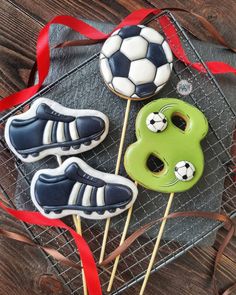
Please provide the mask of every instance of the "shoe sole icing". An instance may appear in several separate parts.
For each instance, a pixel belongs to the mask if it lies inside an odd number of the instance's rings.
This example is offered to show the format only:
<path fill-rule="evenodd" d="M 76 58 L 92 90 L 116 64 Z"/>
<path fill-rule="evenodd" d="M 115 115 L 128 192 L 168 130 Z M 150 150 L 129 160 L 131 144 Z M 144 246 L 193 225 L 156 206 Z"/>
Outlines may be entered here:
<path fill-rule="evenodd" d="M 71 157 L 65 161 L 58 167 L 54 169 L 43 169 L 36 172 L 32 180 L 30 191 L 32 200 L 35 206 L 41 214 L 51 219 L 62 218 L 66 216 L 75 214 L 87 219 L 98 220 L 109 218 L 120 214 L 125 211 L 133 205 L 137 197 L 138 191 L 136 185 L 130 180 L 121 176 L 102 172 L 94 169 L 80 159 L 75 157 Z M 88 206 L 73 204 L 68 204 L 70 201 L 65 205 L 39 205 L 37 188 L 40 177 L 48 179 L 47 185 L 54 185 L 56 177 L 61 180 L 66 175 L 66 171 L 72 164 L 78 165 L 81 170 L 91 177 L 90 179 L 96 179 L 106 184 L 104 185 L 118 185 L 126 187 L 131 192 L 131 196 L 130 200 L 127 200 L 108 205 L 105 202 L 103 206 L 96 205 L 98 206 L 86 205 Z M 80 186 L 90 186 L 78 181 L 73 184 L 73 189 L 69 192 L 68 200 L 71 200 L 72 191 L 77 184 Z M 55 200 L 56 198 L 56 191 L 62 191 L 55 187 Z M 89 197 L 91 201 L 92 192 L 90 188 Z M 82 198 L 84 198 L 85 191 L 83 189 Z M 77 189 L 77 200 L 80 193 Z M 47 199 L 47 195 L 43 197 Z"/>
<path fill-rule="evenodd" d="M 7 121 L 5 128 L 5 139 L 7 144 L 13 153 L 21 160 L 25 162 L 34 162 L 39 160 L 47 156 L 52 155 L 60 155 L 62 156 L 79 154 L 90 150 L 100 144 L 106 137 L 108 133 L 109 125 L 109 121 L 106 115 L 101 112 L 94 110 L 83 110 L 66 108 L 58 103 L 49 99 L 41 97 L 37 99 L 32 105 L 29 110 L 22 114 L 10 117 Z M 13 145 L 10 138 L 10 126 L 14 120 L 25 122 L 23 121 L 35 118 L 36 116 L 37 109 L 40 104 L 44 104 L 50 107 L 53 111 L 57 112 L 61 115 L 78 118 L 81 117 L 96 117 L 102 119 L 104 122 L 104 130 L 93 134 L 89 136 L 78 138 L 77 140 L 73 140 L 61 142 L 57 142 L 49 144 L 42 144 L 38 146 L 32 148 L 22 149 L 16 149 Z"/>

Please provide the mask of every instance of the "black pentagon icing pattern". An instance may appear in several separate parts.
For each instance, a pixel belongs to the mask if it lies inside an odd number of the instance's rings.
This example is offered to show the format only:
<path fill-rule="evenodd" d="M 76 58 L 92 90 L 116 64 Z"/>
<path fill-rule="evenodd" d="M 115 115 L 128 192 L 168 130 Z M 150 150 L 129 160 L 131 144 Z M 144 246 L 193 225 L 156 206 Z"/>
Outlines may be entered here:
<path fill-rule="evenodd" d="M 136 86 L 136 93 L 139 97 L 143 98 L 146 97 L 151 96 L 155 93 L 156 89 L 157 88 L 155 84 L 151 82 L 152 83 L 147 83 Z"/>
<path fill-rule="evenodd" d="M 154 43 L 149 43 L 146 57 L 157 67 L 159 67 L 167 63 L 168 63 L 165 53 L 163 49 L 162 45 Z"/>
<path fill-rule="evenodd" d="M 119 51 L 118 51 L 111 56 L 108 61 L 109 61 L 110 68 L 112 72 L 113 76 L 122 77 L 128 77 L 130 66 L 130 61 L 124 54 Z"/>
<path fill-rule="evenodd" d="M 123 27 L 119 32 L 118 35 L 124 39 L 125 38 L 133 37 L 134 36 L 138 36 L 140 33 L 142 28 L 141 28 L 137 26 L 125 26 L 127 27 Z"/>

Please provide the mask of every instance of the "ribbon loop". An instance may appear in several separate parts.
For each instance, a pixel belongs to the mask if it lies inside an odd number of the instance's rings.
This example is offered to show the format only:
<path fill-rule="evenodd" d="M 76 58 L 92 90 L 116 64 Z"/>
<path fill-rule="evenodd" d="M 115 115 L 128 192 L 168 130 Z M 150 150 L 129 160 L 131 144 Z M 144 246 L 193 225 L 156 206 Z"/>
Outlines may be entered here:
<path fill-rule="evenodd" d="M 3 98 L 0 102 L 0 111 L 6 110 L 24 102 L 37 93 L 43 84 L 48 74 L 50 66 L 50 51 L 49 40 L 50 26 L 54 24 L 64 25 L 81 34 L 90 40 L 92 40 L 91 44 L 103 41 L 110 36 L 110 34 L 106 34 L 83 21 L 70 16 L 62 15 L 54 17 L 48 24 L 46 24 L 40 32 L 38 37 L 36 51 L 36 58 L 38 69 L 39 82 L 35 85 Z M 191 63 L 191 62 L 186 55 L 174 26 L 167 15 L 163 15 L 159 19 L 160 24 L 166 36 L 169 40 L 171 49 L 176 57 L 186 64 L 203 73 L 207 70 L 199 63 Z M 148 16 L 160 14 L 163 10 L 159 9 L 147 9 L 143 8 L 133 12 L 126 17 L 113 31 L 119 28 L 129 25 L 136 25 L 142 23 Z M 236 69 L 226 63 L 214 61 L 205 63 L 213 74 L 231 73 L 236 74 Z M 208 21 L 203 21 L 201 17 L 199 18 L 206 27 Z M 223 44 L 225 44 L 221 36 L 217 38 Z M 175 10 L 186 11 L 182 9 L 174 9 L 171 10 Z M 72 41 L 72 45 L 75 46 L 76 42 Z M 63 47 L 61 43 L 56 47 Z M 216 30 L 211 30 L 214 35 Z M 196 16 L 193 12 L 192 14 Z"/>

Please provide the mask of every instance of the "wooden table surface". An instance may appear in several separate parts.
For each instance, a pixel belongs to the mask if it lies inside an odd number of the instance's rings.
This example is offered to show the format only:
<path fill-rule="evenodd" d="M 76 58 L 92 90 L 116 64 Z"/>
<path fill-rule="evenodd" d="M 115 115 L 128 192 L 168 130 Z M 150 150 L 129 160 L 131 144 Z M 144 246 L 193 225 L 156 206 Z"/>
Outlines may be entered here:
<path fill-rule="evenodd" d="M 181 7 L 190 9 L 204 16 L 215 25 L 218 30 L 232 46 L 236 47 L 236 24 L 235 20 L 236 10 L 236 0 L 181 0 L 164 0 L 160 1 L 154 0 L 122 0 L 112 1 L 106 0 L 102 1 L 56 0 L 1 0 L 0 9 L 0 98 L 25 87 L 29 73 L 35 59 L 35 46 L 38 33 L 42 26 L 54 16 L 60 14 L 66 14 L 115 23 L 117 23 L 132 10 L 144 7 Z M 0 295 L 36 295 L 67 294 L 57 277 L 49 271 L 47 262 L 40 251 L 5 238 L 0 237 Z M 184 295 L 211 295 L 210 281 L 214 258 L 219 245 L 227 231 L 223 228 L 219 231 L 215 244 L 211 247 L 200 248 L 196 247 L 152 276 L 145 294 Z M 219 288 L 223 290 L 232 284 L 236 279 L 236 236 L 225 252 L 218 273 L 220 283 Z M 180 13 L 175 13 L 181 24 L 195 35 L 204 40 L 211 40 L 209 36 L 193 17 Z M 0 221 L 6 229 L 24 232 L 22 226 L 13 219 L 1 212 Z M 138 294 L 139 287 L 137 284 L 136 288 L 126 292 L 125 294 Z"/>

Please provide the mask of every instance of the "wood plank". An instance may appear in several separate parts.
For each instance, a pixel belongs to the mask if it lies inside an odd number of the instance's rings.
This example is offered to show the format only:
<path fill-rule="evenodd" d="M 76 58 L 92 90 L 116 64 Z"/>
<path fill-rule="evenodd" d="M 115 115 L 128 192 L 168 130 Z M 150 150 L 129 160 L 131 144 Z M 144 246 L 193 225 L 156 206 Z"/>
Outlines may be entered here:
<path fill-rule="evenodd" d="M 1 0 L 0 19 L 0 93 L 0 97 L 3 97 L 25 87 L 28 76 L 35 58 L 35 49 L 37 34 L 40 28 L 40 25 L 34 21 L 28 16 L 24 14 L 19 10 L 17 9 L 6 0 Z"/>
<path fill-rule="evenodd" d="M 77 17 L 81 17 L 91 19 L 104 21 L 108 21 L 114 23 L 120 22 L 119 21 L 130 12 L 127 9 L 116 1 L 113 1 L 112 6 L 109 1 L 78 1 L 74 0 L 68 1 L 62 1 L 58 0 L 52 1 L 41 1 L 15 0 L 11 0 L 18 8 L 30 15 L 34 18 L 43 23 L 47 22 L 55 16 L 59 14 L 66 14 L 71 15 Z M 34 13 L 35 10 L 38 13 Z"/>
<path fill-rule="evenodd" d="M 235 232 L 234 237 L 231 242 L 225 250 L 224 255 L 226 257 L 235 263 L 236 263 L 236 234 Z M 221 244 L 223 243 L 224 239 L 224 238 L 228 232 L 228 231 L 225 226 L 219 231 L 218 231 L 215 243 L 214 242 L 213 248 L 216 250 L 218 250 Z M 236 228 L 236 219 L 235 217 L 233 221 L 235 226 Z"/>
<path fill-rule="evenodd" d="M 63 1 L 57 0 L 52 2 L 50 1 L 43 1 L 39 2 L 35 1 L 19 0 L 12 0 L 12 2 L 33 17 L 44 23 L 50 20 L 54 16 L 58 14 L 69 14 L 77 17 L 81 16 L 85 18 L 105 21 L 109 21 L 113 23 L 117 23 L 131 11 L 145 7 L 156 7 L 158 8 L 173 7 L 183 8 L 200 14 L 208 19 L 226 39 L 231 45 L 236 47 L 236 25 L 234 18 L 236 10 L 235 0 L 225 0 L 221 1 L 221 6 L 219 6 L 218 2 L 210 0 L 186 0 L 182 1 L 178 0 L 145 0 L 128 0 L 130 1 L 122 0 L 113 1 L 111 6 L 110 1 L 78 1 L 74 0 L 70 1 Z M 212 40 L 210 36 L 194 17 L 188 14 L 180 12 L 173 12 L 177 17 L 182 25 L 195 35 L 204 40 Z M 37 15 L 33 12 L 33 11 L 37 11 Z"/>
<path fill-rule="evenodd" d="M 68 290 L 65 289 L 60 281 L 51 270 L 51 268 L 41 251 L 37 249 L 19 242 L 13 241 L 4 237 L 0 236 L 0 285 L 1 287 L 0 294 L 9 295 L 21 295 L 30 294 L 34 295 L 43 294 L 61 294 L 69 295 Z M 0 223 L 3 223 L 5 229 L 26 235 L 21 224 L 14 219 L 4 214 L 2 210 L 0 210 Z"/>
<path fill-rule="evenodd" d="M 205 17 L 209 21 L 213 24 L 218 31 L 225 39 L 231 46 L 236 47 L 236 24 L 234 18 L 236 11 L 236 6 L 234 0 L 224 0 L 220 1 L 220 6 L 218 1 L 206 0 L 190 0 L 192 1 L 184 0 L 185 1 L 177 0 L 172 1 L 166 0 L 148 0 L 146 1 L 154 7 L 164 8 L 165 7 L 174 7 L 183 8 L 192 11 L 201 15 Z M 206 41 L 213 40 L 203 27 L 200 24 L 196 19 L 196 18 L 188 14 L 181 12 L 173 12 L 174 15 L 176 15 L 181 24 L 196 36 Z"/>
<path fill-rule="evenodd" d="M 58 278 L 52 274 L 47 261 L 40 251 L 29 246 L 25 246 L 18 242 L 14 242 L 0 236 L 1 243 L 0 252 L 0 283 L 3 289 L 2 294 L 17 295 L 34 294 L 67 294 Z M 212 247 L 208 247 L 202 248 L 196 247 L 172 263 L 163 268 L 151 276 L 146 294 L 172 294 L 175 289 L 175 295 L 183 295 L 188 294 L 195 295 L 206 295 L 211 294 L 211 288 L 210 281 L 214 258 L 216 254 L 216 250 Z M 236 275 L 236 265 L 232 259 L 228 257 L 231 251 L 224 255 L 219 269 L 218 276 L 220 283 L 220 288 L 223 290 L 229 286 L 234 282 Z M 0 222 L 4 223 L 6 229 L 21 233 L 25 233 L 19 223 L 9 216 L 4 216 L 1 211 Z M 127 290 L 123 294 L 137 294 L 140 284 Z M 236 236 L 230 246 L 236 248 Z M 219 233 L 220 237 L 226 233 L 223 228 Z"/>

